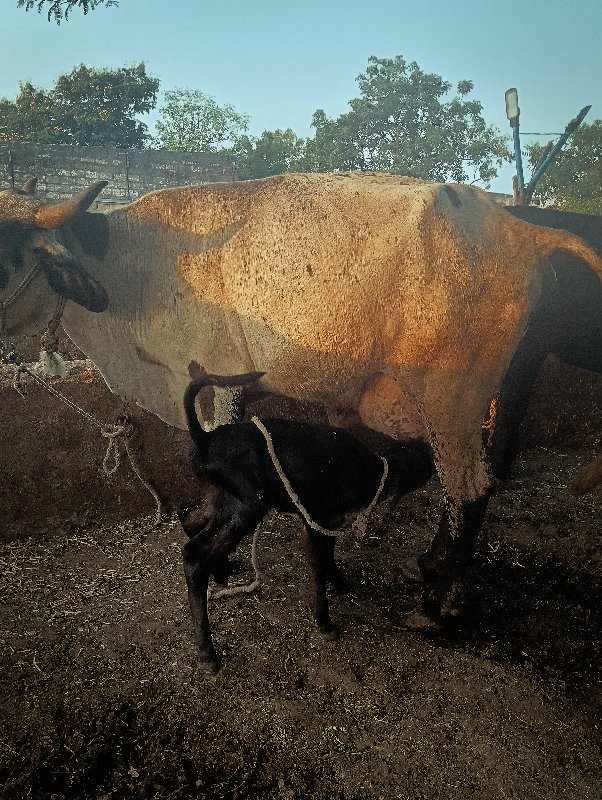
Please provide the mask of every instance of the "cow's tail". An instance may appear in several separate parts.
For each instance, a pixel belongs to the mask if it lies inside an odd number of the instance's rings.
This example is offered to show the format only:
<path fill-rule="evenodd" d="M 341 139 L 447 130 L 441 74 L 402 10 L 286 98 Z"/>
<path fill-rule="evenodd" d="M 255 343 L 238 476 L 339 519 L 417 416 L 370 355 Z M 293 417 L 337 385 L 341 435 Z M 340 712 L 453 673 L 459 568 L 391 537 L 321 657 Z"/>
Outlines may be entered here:
<path fill-rule="evenodd" d="M 570 487 L 571 491 L 574 495 L 579 496 L 593 490 L 596 486 L 602 482 L 602 454 L 592 462 L 579 470 L 573 479 Z"/>
<path fill-rule="evenodd" d="M 243 386 L 257 381 L 266 373 L 262 372 L 252 372 L 246 374 L 231 376 L 223 376 L 208 374 L 202 375 L 192 380 L 185 391 L 183 403 L 189 432 L 194 442 L 199 446 L 208 434 L 202 427 L 197 416 L 195 405 L 196 396 L 203 387 L 210 385 L 225 388 Z"/>
<path fill-rule="evenodd" d="M 602 282 L 602 259 L 595 249 L 578 236 L 562 229 L 538 226 L 535 232 L 535 236 L 537 243 L 547 255 L 551 255 L 554 251 L 563 251 L 583 260 L 597 275 Z"/>

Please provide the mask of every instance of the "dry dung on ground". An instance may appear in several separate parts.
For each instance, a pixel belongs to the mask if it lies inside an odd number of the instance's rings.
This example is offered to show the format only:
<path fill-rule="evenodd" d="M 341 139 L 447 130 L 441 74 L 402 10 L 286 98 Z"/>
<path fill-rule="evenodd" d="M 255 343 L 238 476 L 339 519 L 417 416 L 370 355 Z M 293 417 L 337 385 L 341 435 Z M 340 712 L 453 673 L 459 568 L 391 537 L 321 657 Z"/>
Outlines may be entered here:
<path fill-rule="evenodd" d="M 368 544 L 340 543 L 337 557 L 350 584 L 346 593 L 332 596 L 332 615 L 341 632 L 337 640 L 324 639 L 313 626 L 306 604 L 306 579 L 297 518 L 273 514 L 262 524 L 258 556 L 265 583 L 259 593 L 214 601 L 209 608 L 223 669 L 213 678 L 196 661 L 180 555 L 184 535 L 173 519 L 148 532 L 154 503 L 127 473 L 107 487 L 98 472 L 106 444 L 91 445 L 80 422 L 35 393 L 29 397 L 44 419 L 19 415 L 18 396 L 2 407 L 14 428 L 2 485 L 6 508 L 14 508 L 0 548 L 0 799 L 13 800 L 160 798 L 267 798 L 446 800 L 600 800 L 600 673 L 601 659 L 600 600 L 602 491 L 575 499 L 565 489 L 575 471 L 600 451 L 600 429 L 594 415 L 601 385 L 592 383 L 590 405 L 579 409 L 578 432 L 567 423 L 554 440 L 522 452 L 511 479 L 492 499 L 472 573 L 466 613 L 455 630 L 429 636 L 403 628 L 403 617 L 419 604 L 420 589 L 402 579 L 400 560 L 425 548 L 436 529 L 441 499 L 437 480 L 375 516 Z M 142 448 L 167 469 L 173 453 L 185 453 L 185 438 L 160 426 L 142 434 Z M 101 414 L 123 410 L 92 376 L 71 379 L 75 397 Z M 252 579 L 249 541 L 237 552 L 237 582 Z M 550 406 L 536 394 L 541 419 Z M 79 441 L 76 459 L 65 429 Z"/>

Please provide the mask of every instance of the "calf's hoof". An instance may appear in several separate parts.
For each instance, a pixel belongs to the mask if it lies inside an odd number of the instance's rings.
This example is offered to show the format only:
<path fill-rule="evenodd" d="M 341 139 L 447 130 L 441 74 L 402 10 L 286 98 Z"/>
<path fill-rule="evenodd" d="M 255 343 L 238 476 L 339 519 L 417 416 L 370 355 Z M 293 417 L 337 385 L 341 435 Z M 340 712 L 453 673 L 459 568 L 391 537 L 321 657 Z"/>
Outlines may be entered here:
<path fill-rule="evenodd" d="M 317 626 L 319 631 L 325 639 L 335 640 L 338 639 L 339 631 L 337 627 L 330 620 L 326 623 L 318 623 Z"/>
<path fill-rule="evenodd" d="M 214 675 L 221 669 L 221 663 L 217 655 L 213 649 L 210 650 L 204 649 L 199 651 L 199 660 L 201 668 L 208 674 Z"/>
<path fill-rule="evenodd" d="M 419 565 L 418 559 L 413 557 L 405 559 L 401 563 L 401 572 L 404 578 L 409 581 L 415 583 L 424 583 L 425 577 Z"/>
<path fill-rule="evenodd" d="M 328 581 L 333 588 L 336 592 L 338 594 L 346 593 L 350 587 L 350 582 L 345 578 L 341 572 L 337 570 L 337 571 L 328 575 Z"/>

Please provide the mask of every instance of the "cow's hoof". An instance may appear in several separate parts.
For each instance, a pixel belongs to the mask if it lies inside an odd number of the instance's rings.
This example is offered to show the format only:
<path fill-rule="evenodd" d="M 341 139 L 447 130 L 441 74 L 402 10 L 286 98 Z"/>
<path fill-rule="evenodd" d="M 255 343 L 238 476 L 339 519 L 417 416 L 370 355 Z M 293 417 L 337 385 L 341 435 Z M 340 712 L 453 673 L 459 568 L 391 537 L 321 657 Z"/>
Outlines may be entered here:
<path fill-rule="evenodd" d="M 424 583 L 425 577 L 421 570 L 417 558 L 407 558 L 401 562 L 401 573 L 406 580 L 416 583 Z"/>
<path fill-rule="evenodd" d="M 462 581 L 454 581 L 448 589 L 440 605 L 440 615 L 443 620 L 452 623 L 460 617 L 463 610 L 465 590 Z"/>
<path fill-rule="evenodd" d="M 414 611 L 409 613 L 402 618 L 402 623 L 404 627 L 410 630 L 423 631 L 433 633 L 442 630 L 442 626 L 422 611 Z"/>

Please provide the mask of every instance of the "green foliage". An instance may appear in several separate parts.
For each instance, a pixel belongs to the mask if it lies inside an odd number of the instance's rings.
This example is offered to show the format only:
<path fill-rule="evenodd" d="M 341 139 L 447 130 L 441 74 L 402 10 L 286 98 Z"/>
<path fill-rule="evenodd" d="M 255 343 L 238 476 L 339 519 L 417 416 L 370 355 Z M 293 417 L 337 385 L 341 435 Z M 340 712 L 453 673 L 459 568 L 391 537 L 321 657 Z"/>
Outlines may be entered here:
<path fill-rule="evenodd" d="M 558 157 L 548 168 L 536 186 L 535 194 L 543 204 L 552 204 L 562 209 L 577 212 L 602 214 L 602 120 L 596 120 L 589 124 L 582 123 L 571 137 Z M 538 162 L 544 147 L 539 144 L 533 144 L 526 147 L 530 166 L 534 169 Z"/>
<path fill-rule="evenodd" d="M 82 64 L 69 73 L 58 78 L 49 92 L 37 89 L 29 83 L 20 84 L 20 92 L 14 101 L 0 97 L 0 140 L 16 140 L 89 146 L 94 145 L 109 145 L 125 148 L 142 148 L 150 137 L 145 123 L 139 121 L 135 115 L 147 113 L 155 107 L 159 81 L 147 75 L 144 64 L 113 70 L 102 70 L 89 68 Z"/>
<path fill-rule="evenodd" d="M 264 131 L 259 138 L 243 136 L 237 140 L 234 150 L 237 161 L 237 171 L 239 179 L 261 178 L 286 172 L 302 170 L 305 147 L 305 142 L 289 128 L 285 130 Z"/>
<path fill-rule="evenodd" d="M 500 136 L 495 128 L 486 125 L 483 119 L 481 102 L 465 99 L 473 88 L 472 82 L 465 80 L 458 83 L 456 96 L 448 97 L 452 85 L 437 75 L 423 72 L 415 62 L 407 63 L 401 55 L 389 60 L 371 56 L 365 73 L 358 75 L 361 96 L 350 101 L 351 110 L 336 119 L 329 119 L 322 110 L 316 111 L 311 122 L 316 135 L 306 143 L 307 168 L 316 171 L 343 170 L 369 170 L 384 171 L 438 181 L 480 181 L 487 187 L 501 164 L 512 159 L 505 136 Z"/>
<path fill-rule="evenodd" d="M 247 131 L 249 119 L 246 115 L 238 114 L 230 104 L 219 106 L 214 99 L 198 90 L 184 89 L 165 91 L 165 104 L 160 110 L 161 119 L 156 124 L 157 135 L 154 144 L 160 148 L 169 150 L 195 152 L 215 152 L 232 146 L 237 139 Z"/>
<path fill-rule="evenodd" d="M 46 92 L 36 89 L 30 82 L 20 84 L 20 91 L 15 101 L 0 97 L 0 140 L 19 140 L 46 143 L 55 142 L 62 132 L 61 126 L 56 117 L 54 105 Z"/>
<path fill-rule="evenodd" d="M 17 0 L 17 6 L 28 11 L 35 8 L 38 12 L 47 11 L 48 21 L 54 20 L 59 26 L 63 19 L 67 20 L 71 9 L 78 7 L 82 9 L 85 15 L 90 11 L 101 5 L 108 7 L 113 6 L 118 6 L 119 0 Z"/>

